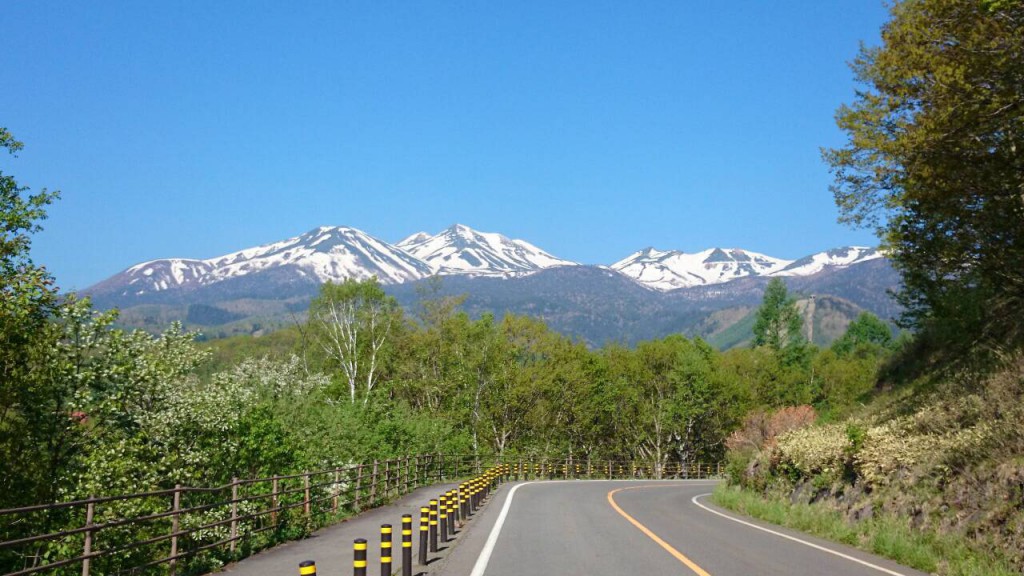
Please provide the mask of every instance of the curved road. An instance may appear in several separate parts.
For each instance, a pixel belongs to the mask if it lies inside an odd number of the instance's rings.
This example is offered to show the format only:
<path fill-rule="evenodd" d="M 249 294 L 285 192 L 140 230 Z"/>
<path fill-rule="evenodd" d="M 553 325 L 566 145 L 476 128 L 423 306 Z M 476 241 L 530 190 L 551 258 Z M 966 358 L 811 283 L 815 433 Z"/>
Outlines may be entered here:
<path fill-rule="evenodd" d="M 854 549 L 734 515 L 712 506 L 708 495 L 716 483 L 707 481 L 559 481 L 523 483 L 501 489 L 443 561 L 439 573 L 478 576 L 507 576 L 527 574 L 646 575 L 674 574 L 708 576 L 927 576 L 922 573 Z"/>

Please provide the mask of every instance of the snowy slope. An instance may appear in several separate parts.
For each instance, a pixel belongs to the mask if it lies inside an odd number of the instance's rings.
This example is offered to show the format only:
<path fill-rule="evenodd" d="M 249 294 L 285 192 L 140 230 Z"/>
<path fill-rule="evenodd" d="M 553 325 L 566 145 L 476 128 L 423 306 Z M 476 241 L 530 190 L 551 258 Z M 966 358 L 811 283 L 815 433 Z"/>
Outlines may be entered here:
<path fill-rule="evenodd" d="M 158 291 L 198 282 L 212 270 L 210 264 L 202 260 L 171 258 L 141 263 L 131 267 L 121 274 L 125 276 L 123 282 L 133 291 L 139 293 L 146 291 Z"/>
<path fill-rule="evenodd" d="M 858 263 L 885 257 L 877 248 L 853 246 L 833 249 L 825 252 L 816 253 L 797 260 L 778 271 L 771 273 L 772 276 L 807 276 L 818 273 L 828 268 L 842 268 Z"/>
<path fill-rule="evenodd" d="M 214 284 L 226 280 L 289 267 L 296 270 L 298 275 L 310 275 L 321 281 L 341 281 L 347 278 L 362 280 L 375 275 L 384 284 L 398 283 L 422 278 L 432 273 L 429 266 L 401 249 L 349 227 L 321 227 L 293 238 L 205 260 L 165 259 L 146 262 L 131 267 L 120 274 L 97 285 L 90 292 L 116 292 L 137 295 L 175 289 L 187 289 Z"/>
<path fill-rule="evenodd" d="M 785 268 L 792 262 L 757 253 L 738 249 L 726 249 L 714 248 L 691 254 L 678 251 L 660 251 L 653 248 L 647 248 L 611 265 L 613 269 L 652 289 L 664 291 L 703 285 L 718 284 L 745 277 L 766 275 Z"/>
<path fill-rule="evenodd" d="M 413 240 L 417 235 L 404 240 L 400 243 L 405 250 L 428 264 L 436 273 L 444 275 L 463 274 L 482 276 L 500 276 L 521 275 L 556 266 L 577 265 L 576 263 L 558 258 L 525 241 L 510 239 L 500 234 L 480 232 L 463 225 L 457 224 L 427 239 Z"/>
<path fill-rule="evenodd" d="M 247 274 L 274 267 L 293 265 L 310 272 L 322 281 L 340 281 L 348 278 L 363 280 L 375 275 L 384 284 L 397 283 L 422 278 L 430 273 L 429 268 L 400 249 L 354 228 L 344 227 L 320 227 L 298 237 L 272 244 L 246 250 L 208 260 L 214 269 L 208 281 L 215 281 Z"/>
<path fill-rule="evenodd" d="M 413 234 L 396 243 L 395 246 L 405 249 L 413 245 L 421 243 L 431 238 L 432 235 L 426 232 L 421 231 Z"/>

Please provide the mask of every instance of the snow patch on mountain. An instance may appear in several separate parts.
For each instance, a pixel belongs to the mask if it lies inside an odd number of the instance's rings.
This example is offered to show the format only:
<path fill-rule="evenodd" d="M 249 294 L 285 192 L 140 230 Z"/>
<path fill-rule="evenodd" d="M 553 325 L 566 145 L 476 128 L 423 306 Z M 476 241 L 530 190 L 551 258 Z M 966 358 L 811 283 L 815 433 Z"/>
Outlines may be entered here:
<path fill-rule="evenodd" d="M 851 246 L 831 250 L 810 255 L 795 261 L 783 268 L 770 274 L 774 276 L 807 276 L 818 273 L 828 268 L 842 268 L 858 263 L 883 258 L 884 254 L 876 248 L 867 247 Z"/>
<path fill-rule="evenodd" d="M 428 265 L 401 249 L 382 241 L 354 228 L 324 226 L 286 240 L 246 249 L 206 260 L 164 259 L 141 263 L 128 269 L 120 275 L 119 285 L 124 286 L 121 293 L 138 295 L 178 288 L 194 288 L 290 265 L 298 270 L 300 276 L 312 275 L 321 282 L 330 281 L 340 282 L 346 279 L 364 280 L 376 275 L 383 285 L 421 279 L 433 273 Z"/>
<path fill-rule="evenodd" d="M 143 294 L 148 290 L 164 290 L 197 281 L 210 272 L 211 268 L 207 262 L 200 260 L 173 258 L 141 263 L 131 267 L 122 274 L 127 275 L 125 293 Z"/>
<path fill-rule="evenodd" d="M 405 249 L 410 246 L 421 243 L 431 238 L 432 234 L 422 231 L 413 234 L 396 243 L 395 246 Z"/>
<path fill-rule="evenodd" d="M 480 232 L 459 223 L 435 235 L 414 242 L 415 235 L 402 241 L 401 247 L 409 253 L 427 263 L 435 273 L 444 275 L 463 274 L 482 276 L 506 276 L 527 274 L 543 269 L 558 266 L 577 265 L 577 263 L 558 258 L 525 241 L 510 239 L 500 234 Z"/>
<path fill-rule="evenodd" d="M 321 281 L 331 281 L 338 282 L 348 278 L 363 280 L 375 275 L 384 285 L 418 279 L 430 274 L 429 268 L 400 249 L 354 228 L 344 227 L 321 227 L 300 236 L 280 242 L 246 250 L 223 256 L 208 261 L 214 268 L 209 281 L 214 282 L 286 265 L 293 265 L 311 272 Z"/>
<path fill-rule="evenodd" d="M 630 255 L 610 267 L 652 289 L 664 291 L 703 285 L 719 284 L 744 277 L 766 275 L 784 268 L 792 262 L 745 250 L 713 248 L 695 253 L 687 253 L 673 250 L 665 251 L 648 248 Z"/>

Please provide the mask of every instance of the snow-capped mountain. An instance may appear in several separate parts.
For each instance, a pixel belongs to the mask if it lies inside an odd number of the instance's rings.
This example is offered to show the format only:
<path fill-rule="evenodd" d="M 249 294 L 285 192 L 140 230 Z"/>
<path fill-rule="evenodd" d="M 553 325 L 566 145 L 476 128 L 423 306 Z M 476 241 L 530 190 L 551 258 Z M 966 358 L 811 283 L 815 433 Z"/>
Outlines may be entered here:
<path fill-rule="evenodd" d="M 422 261 L 400 249 L 354 228 L 344 227 L 320 227 L 299 236 L 205 260 L 163 259 L 138 264 L 90 289 L 91 293 L 117 292 L 123 295 L 140 295 L 174 289 L 186 290 L 271 271 L 291 269 L 296 276 L 320 282 L 339 281 L 349 278 L 360 280 L 375 276 L 384 284 L 400 283 L 432 275 L 432 269 Z"/>
<path fill-rule="evenodd" d="M 385 285 L 414 281 L 435 274 L 509 277 L 531 273 L 550 267 L 576 264 L 556 257 L 525 241 L 513 240 L 499 234 L 479 232 L 462 225 L 456 225 L 436 235 L 418 232 L 393 245 L 350 227 L 320 227 L 296 237 L 204 260 L 176 258 L 155 260 L 138 264 L 86 290 L 88 294 L 107 298 L 152 296 L 158 293 L 181 294 L 200 288 L 232 286 L 232 295 L 248 289 L 238 285 L 244 278 L 246 287 L 254 284 L 315 285 L 327 281 L 362 280 L 375 276 Z M 261 290 L 273 289 L 261 285 Z"/>
<path fill-rule="evenodd" d="M 792 261 L 775 258 L 746 250 L 714 248 L 691 254 L 673 250 L 663 251 L 647 248 L 611 265 L 613 269 L 652 289 L 664 291 L 703 285 L 718 284 L 745 277 L 767 275 L 787 267 Z"/>
<path fill-rule="evenodd" d="M 553 327 L 595 344 L 611 340 L 631 342 L 678 332 L 714 336 L 721 320 L 708 316 L 718 310 L 746 310 L 758 304 L 770 277 L 785 276 L 787 285 L 796 292 L 849 301 L 849 311 L 868 309 L 888 319 L 900 312 L 886 294 L 899 283 L 898 274 L 879 250 L 861 247 L 838 248 L 791 261 L 745 250 L 712 248 L 694 254 L 645 248 L 608 267 L 580 265 L 556 257 L 527 242 L 456 225 L 435 235 L 420 231 L 393 245 L 350 227 L 320 227 L 296 237 L 207 259 L 170 258 L 140 263 L 84 291 L 99 309 L 121 308 L 123 325 L 148 329 L 178 319 L 215 334 L 249 333 L 297 321 L 325 281 L 360 280 L 375 276 L 403 306 L 413 307 L 420 297 L 417 281 L 436 274 L 448 276 L 437 289 L 448 295 L 466 295 L 465 307 L 472 314 L 507 311 L 541 317 Z"/>
<path fill-rule="evenodd" d="M 407 237 L 395 244 L 395 246 L 405 249 L 410 246 L 424 242 L 432 237 L 431 233 L 423 232 L 417 232 Z"/>
<path fill-rule="evenodd" d="M 122 275 L 129 277 L 127 284 L 143 290 L 158 291 L 198 282 L 212 271 L 212 267 L 207 261 L 189 259 L 172 258 L 141 263 L 127 269 Z"/>
<path fill-rule="evenodd" d="M 877 248 L 851 246 L 849 247 L 838 248 L 804 257 L 794 261 L 785 267 L 769 274 L 773 276 L 807 276 L 818 273 L 829 268 L 842 268 L 858 263 L 885 257 Z"/>
<path fill-rule="evenodd" d="M 428 264 L 435 273 L 443 275 L 464 274 L 483 276 L 507 276 L 520 275 L 558 266 L 577 265 L 577 263 L 558 258 L 525 241 L 510 239 L 500 234 L 480 232 L 460 224 L 456 224 L 438 234 L 424 238 L 424 233 L 415 234 L 402 241 L 397 245 Z"/>
<path fill-rule="evenodd" d="M 292 238 L 208 259 L 169 258 L 140 263 L 84 291 L 98 303 L 125 308 L 138 304 L 210 303 L 259 299 L 299 301 L 314 294 L 324 281 L 363 280 L 375 275 L 382 284 L 392 286 L 411 282 L 435 275 L 471 277 L 497 280 L 522 277 L 563 267 L 567 278 L 577 278 L 571 270 L 589 268 L 555 256 L 523 240 L 514 240 L 497 233 L 480 232 L 458 223 L 435 235 L 420 231 L 393 245 L 350 227 L 320 227 Z M 736 280 L 780 276 L 801 278 L 821 275 L 877 260 L 884 262 L 884 254 L 873 248 L 845 247 L 815 254 L 793 261 L 744 250 L 713 248 L 692 254 L 671 250 L 644 249 L 602 270 L 611 274 L 655 292 L 714 289 Z"/>

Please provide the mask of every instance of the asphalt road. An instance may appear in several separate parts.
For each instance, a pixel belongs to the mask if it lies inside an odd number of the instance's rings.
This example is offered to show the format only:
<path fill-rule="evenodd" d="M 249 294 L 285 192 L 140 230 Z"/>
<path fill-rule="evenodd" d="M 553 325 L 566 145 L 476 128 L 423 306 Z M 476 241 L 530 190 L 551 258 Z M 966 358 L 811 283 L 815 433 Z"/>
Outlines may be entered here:
<path fill-rule="evenodd" d="M 418 541 L 419 509 L 457 484 L 441 484 L 418 489 L 388 505 L 366 511 L 344 522 L 322 529 L 306 539 L 284 543 L 238 562 L 225 566 L 223 570 L 215 573 L 230 576 L 275 576 L 299 574 L 298 568 L 301 561 L 312 560 L 316 563 L 317 576 L 342 576 L 352 574 L 353 551 L 352 545 L 355 538 L 365 538 L 368 542 L 369 574 L 378 574 L 379 556 L 380 526 L 385 523 L 392 524 L 395 531 L 393 535 L 394 573 L 400 574 L 401 523 L 403 514 L 413 515 L 414 547 Z M 425 568 L 417 566 L 414 574 L 426 574 Z M 439 550 L 447 551 L 451 545 L 440 545 Z"/>
<path fill-rule="evenodd" d="M 491 503 L 473 520 L 440 564 L 428 570 L 432 574 L 506 576 L 529 574 L 642 575 L 676 574 L 706 576 L 921 576 L 925 574 L 863 552 L 767 524 L 732 515 L 711 505 L 709 495 L 715 483 L 707 481 L 554 481 L 506 485 L 493 496 Z"/>

